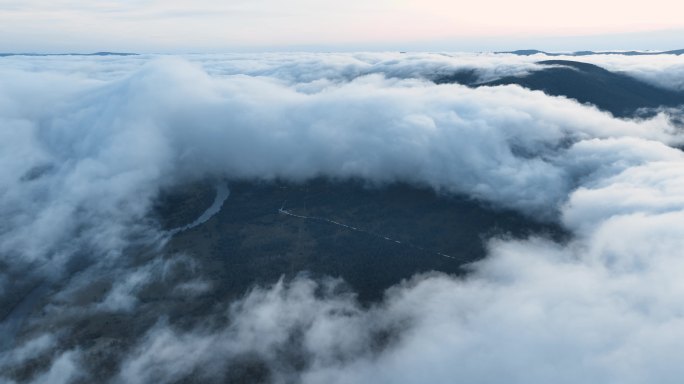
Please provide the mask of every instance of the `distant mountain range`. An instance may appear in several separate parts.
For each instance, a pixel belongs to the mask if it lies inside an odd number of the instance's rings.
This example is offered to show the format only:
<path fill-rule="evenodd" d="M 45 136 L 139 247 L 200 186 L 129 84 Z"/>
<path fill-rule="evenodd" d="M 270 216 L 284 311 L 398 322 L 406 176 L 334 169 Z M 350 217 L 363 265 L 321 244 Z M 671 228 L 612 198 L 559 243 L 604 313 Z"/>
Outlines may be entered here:
<path fill-rule="evenodd" d="M 601 55 L 613 55 L 636 56 L 668 55 L 680 55 L 684 54 L 684 49 L 665 51 L 587 51 L 581 51 L 561 53 L 555 52 L 555 53 L 532 49 L 528 49 L 526 50 L 504 51 L 494 53 L 505 54 L 513 54 L 523 56 L 529 56 L 537 54 L 543 54 L 549 56 L 578 56 Z"/>
<path fill-rule="evenodd" d="M 48 54 L 38 53 L 0 53 L 0 57 L 17 56 L 128 56 L 139 55 L 136 53 L 132 53 L 110 52 L 97 52 L 93 53 L 52 53 Z"/>
<path fill-rule="evenodd" d="M 499 54 L 513 54 L 521 56 L 529 56 L 539 54 L 550 56 L 578 56 L 601 55 L 613 55 L 636 56 L 665 55 L 680 55 L 684 54 L 684 49 L 665 51 L 586 51 L 564 52 L 549 52 L 533 49 L 523 49 L 525 50 L 505 51 L 493 52 Z M 15 56 L 127 56 L 138 55 L 137 53 L 117 52 L 112 52 L 102 51 L 104 52 L 86 53 L 0 53 L 0 57 Z"/>

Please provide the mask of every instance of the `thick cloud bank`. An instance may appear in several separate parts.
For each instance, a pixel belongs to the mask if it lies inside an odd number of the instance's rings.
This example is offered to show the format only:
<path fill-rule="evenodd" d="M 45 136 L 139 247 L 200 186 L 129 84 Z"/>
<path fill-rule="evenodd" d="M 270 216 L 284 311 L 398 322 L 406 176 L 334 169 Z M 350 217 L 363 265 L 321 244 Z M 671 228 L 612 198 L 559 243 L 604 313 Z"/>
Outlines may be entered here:
<path fill-rule="evenodd" d="M 458 85 L 434 85 L 427 74 L 446 64 L 434 55 L 417 55 L 382 63 L 358 64 L 360 55 L 291 56 L 288 60 L 266 56 L 245 62 L 229 58 L 146 58 L 73 59 L 69 58 L 32 59 L 15 57 L 0 65 L 0 241 L 0 297 L 5 305 L 22 309 L 15 296 L 32 285 L 51 284 L 61 287 L 43 311 L 59 313 L 85 280 L 95 280 L 102 269 L 116 270 L 119 275 L 99 304 L 77 309 L 89 313 L 136 313 L 140 287 L 163 280 L 175 268 L 194 270 L 186 255 L 132 266 L 125 256 L 132 247 L 153 247 L 165 237 L 148 213 L 161 188 L 206 178 L 306 181 L 316 177 L 359 178 L 378 185 L 399 181 L 430 187 L 444 194 L 463 194 L 492 205 L 518 210 L 533 219 L 560 222 L 574 237 L 563 245 L 540 237 L 521 240 L 489 239 L 489 257 L 473 266 L 466 279 L 434 274 L 418 276 L 388 291 L 384 301 L 364 309 L 333 280 L 314 281 L 305 277 L 252 291 L 239 301 L 219 305 L 218 320 L 190 327 L 173 327 L 161 315 L 130 350 L 125 350 L 111 380 L 123 382 L 171 382 L 192 377 L 202 381 L 231 379 L 237 370 L 253 369 L 254 379 L 281 382 L 444 382 L 513 383 L 580 382 L 628 383 L 677 382 L 683 373 L 677 352 L 684 346 L 682 259 L 684 235 L 684 154 L 674 147 L 682 144 L 682 134 L 665 113 L 646 120 L 621 120 L 590 106 L 513 86 L 470 88 Z M 63 382 L 87 378 L 89 358 L 55 330 L 7 342 L 0 358 L 0 367 L 18 366 L 41 355 L 50 357 L 32 381 Z M 486 77 L 534 70 L 534 63 L 508 55 L 492 58 L 448 56 L 448 63 L 462 61 Z M 209 288 L 201 278 L 185 280 L 167 294 L 191 296 Z M 654 71 L 613 61 L 614 68 L 649 73 L 641 78 L 664 85 L 671 71 Z M 14 338 L 16 311 L 8 311 L 2 325 Z M 657 57 L 649 57 L 653 67 L 664 68 Z"/>

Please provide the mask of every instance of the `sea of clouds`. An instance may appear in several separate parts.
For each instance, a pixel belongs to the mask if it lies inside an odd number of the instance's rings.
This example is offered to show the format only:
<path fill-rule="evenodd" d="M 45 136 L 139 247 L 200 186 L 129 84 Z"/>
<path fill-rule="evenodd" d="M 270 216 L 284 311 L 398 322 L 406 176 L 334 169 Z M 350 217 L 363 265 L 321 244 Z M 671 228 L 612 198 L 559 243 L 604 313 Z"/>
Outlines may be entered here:
<path fill-rule="evenodd" d="M 17 296 L 44 286 L 51 298 L 41 312 L 137 313 L 136 291 L 179 265 L 192 269 L 192 259 L 184 255 L 152 260 L 141 267 L 127 264 L 126 251 L 137 245 L 163 243 L 164 234 L 148 214 L 161 189 L 207 178 L 305 181 L 320 176 L 339 179 L 358 178 L 380 185 L 401 181 L 519 211 L 532 219 L 559 223 L 573 236 L 562 244 L 540 236 L 521 240 L 489 238 L 488 257 L 472 266 L 466 278 L 435 274 L 420 275 L 389 290 L 382 301 L 369 307 L 359 305 L 353 294 L 339 289 L 340 281 L 302 278 L 252 290 L 244 298 L 216 309 L 230 321 L 178 329 L 161 318 L 123 355 L 112 381 L 125 383 L 172 382 L 192 376 L 201 381 L 225 380 L 236 363 L 257 361 L 268 369 L 270 382 L 409 383 L 437 382 L 512 383 L 676 383 L 684 374 L 679 355 L 684 345 L 684 173 L 683 133 L 664 112 L 648 119 L 618 119 L 591 106 L 514 86 L 471 88 L 456 84 L 437 85 L 429 79 L 462 70 L 474 70 L 481 82 L 538 70 L 542 55 L 356 53 L 352 54 L 293 54 L 93 57 L 8 57 L 0 59 L 0 268 L 0 300 L 21 309 Z M 33 377 L 34 382 L 61 383 L 89 377 L 85 347 L 65 342 L 61 328 L 16 338 L 21 323 L 42 324 L 32 310 L 23 316 L 8 310 L 1 329 L 0 369 L 23 364 L 39 356 L 51 356 L 46 369 Z M 674 91 L 684 89 L 684 56 L 602 56 L 575 57 Z M 115 271 L 116 278 L 102 302 L 80 309 L 70 297 L 83 282 L 98 279 L 102 270 Z M 192 295 L 207 289 L 200 276 L 170 290 L 169 295 Z"/>

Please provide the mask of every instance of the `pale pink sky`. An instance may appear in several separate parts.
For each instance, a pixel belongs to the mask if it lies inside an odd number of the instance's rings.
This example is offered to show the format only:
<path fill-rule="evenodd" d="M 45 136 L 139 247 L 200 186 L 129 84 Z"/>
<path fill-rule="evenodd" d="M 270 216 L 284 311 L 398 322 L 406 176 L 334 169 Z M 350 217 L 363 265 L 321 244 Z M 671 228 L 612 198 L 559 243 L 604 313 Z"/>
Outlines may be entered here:
<path fill-rule="evenodd" d="M 517 39 L 521 42 L 542 38 L 671 31 L 668 37 L 676 45 L 684 33 L 684 1 L 664 0 L 638 1 L 596 0 L 547 1 L 538 0 L 498 1 L 488 0 L 464 1 L 430 0 L 325 1 L 317 0 L 239 0 L 223 1 L 201 0 L 188 1 L 170 0 L 0 0 L 0 51 L 39 50 L 121 49 L 147 51 L 216 49 L 243 47 L 312 46 L 320 47 L 346 45 L 372 46 L 414 44 L 422 42 L 477 41 L 481 39 Z"/>

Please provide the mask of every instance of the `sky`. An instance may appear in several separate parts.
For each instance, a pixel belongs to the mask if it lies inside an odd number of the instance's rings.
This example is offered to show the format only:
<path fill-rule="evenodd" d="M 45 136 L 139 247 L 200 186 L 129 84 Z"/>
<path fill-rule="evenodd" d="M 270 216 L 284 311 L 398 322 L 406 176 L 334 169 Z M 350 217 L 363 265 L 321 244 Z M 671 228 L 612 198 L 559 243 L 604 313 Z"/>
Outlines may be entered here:
<path fill-rule="evenodd" d="M 123 51 L 169 53 L 245 51 L 286 51 L 415 50 L 477 51 L 534 48 L 549 50 L 676 49 L 684 47 L 684 4 L 674 0 L 652 0 L 646 5 L 642 2 L 580 0 L 569 2 L 553 2 L 538 0 L 504 1 L 390 0 L 363 1 L 293 0 L 234 0 L 230 1 L 128 0 L 96 1 L 74 0 L 0 0 L 0 52 L 58 52 Z"/>

